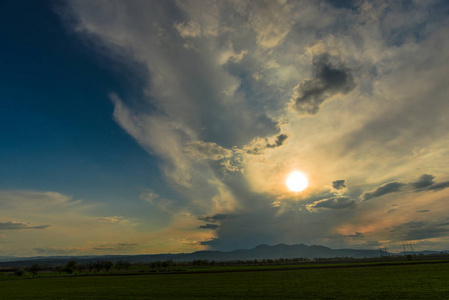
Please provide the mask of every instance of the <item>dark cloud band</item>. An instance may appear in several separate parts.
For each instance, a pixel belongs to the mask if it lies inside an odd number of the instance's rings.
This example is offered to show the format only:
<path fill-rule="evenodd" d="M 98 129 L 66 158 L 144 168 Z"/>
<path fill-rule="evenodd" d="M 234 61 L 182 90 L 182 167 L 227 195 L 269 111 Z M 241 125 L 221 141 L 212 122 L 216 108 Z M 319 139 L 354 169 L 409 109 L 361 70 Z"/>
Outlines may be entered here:
<path fill-rule="evenodd" d="M 29 225 L 24 223 L 14 222 L 2 222 L 4 223 L 0 223 L 0 230 L 16 230 L 35 229 L 45 229 L 49 227 L 50 227 L 50 225 L 46 225 L 32 226 Z"/>
<path fill-rule="evenodd" d="M 294 94 L 294 106 L 298 113 L 302 114 L 311 115 L 317 114 L 322 103 L 336 94 L 346 94 L 353 90 L 356 85 L 350 69 L 347 68 L 340 64 L 339 65 L 331 63 L 329 54 L 325 53 L 314 58 L 313 63 L 313 78 L 304 81 L 295 87 Z"/>

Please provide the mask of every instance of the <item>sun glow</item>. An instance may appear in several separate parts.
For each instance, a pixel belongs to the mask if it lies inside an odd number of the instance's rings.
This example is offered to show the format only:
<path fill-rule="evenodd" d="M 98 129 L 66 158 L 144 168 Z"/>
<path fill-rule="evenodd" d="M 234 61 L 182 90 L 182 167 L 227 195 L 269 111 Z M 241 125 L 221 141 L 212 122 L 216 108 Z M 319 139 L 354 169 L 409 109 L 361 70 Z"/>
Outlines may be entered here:
<path fill-rule="evenodd" d="M 307 188 L 308 184 L 308 180 L 306 176 L 302 173 L 298 171 L 294 171 L 289 174 L 289 175 L 286 181 L 286 184 L 289 189 L 294 192 L 298 192 L 302 191 Z"/>

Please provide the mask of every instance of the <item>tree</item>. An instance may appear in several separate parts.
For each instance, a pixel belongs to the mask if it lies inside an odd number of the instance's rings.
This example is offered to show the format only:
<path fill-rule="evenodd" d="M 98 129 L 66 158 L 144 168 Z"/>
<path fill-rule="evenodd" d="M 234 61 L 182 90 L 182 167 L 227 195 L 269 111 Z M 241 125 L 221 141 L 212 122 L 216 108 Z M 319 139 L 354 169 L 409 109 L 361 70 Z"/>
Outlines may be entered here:
<path fill-rule="evenodd" d="M 149 264 L 149 267 L 152 269 L 156 269 L 157 267 L 157 263 L 155 262 L 153 262 Z"/>
<path fill-rule="evenodd" d="M 109 270 L 113 267 L 113 263 L 110 261 L 105 261 L 102 263 L 102 267 L 107 271 L 105 272 L 109 272 Z"/>
<path fill-rule="evenodd" d="M 123 267 L 126 270 L 128 270 L 129 266 L 131 265 L 130 262 L 126 261 L 119 260 L 119 261 L 115 263 L 115 268 L 120 271 Z"/>
<path fill-rule="evenodd" d="M 81 273 L 84 271 L 86 271 L 86 276 L 87 274 L 87 272 L 88 268 L 85 263 L 83 264 L 78 265 L 78 272 Z"/>
<path fill-rule="evenodd" d="M 124 261 L 120 260 L 116 262 L 114 266 L 119 272 L 124 266 L 123 267 L 123 262 Z"/>
<path fill-rule="evenodd" d="M 78 267 L 77 262 L 75 261 L 71 261 L 69 262 L 68 262 L 64 269 L 64 273 L 65 272 L 69 274 L 73 274 L 72 273 L 76 272 L 76 271 Z"/>
<path fill-rule="evenodd" d="M 129 266 L 130 268 L 131 263 L 128 261 L 124 261 L 123 263 L 123 267 L 126 269 L 124 270 L 128 270 Z"/>
<path fill-rule="evenodd" d="M 53 266 L 53 270 L 56 272 L 58 272 L 58 275 L 61 276 L 61 274 L 64 270 L 64 267 L 59 265 L 58 265 L 54 267 Z"/>
<path fill-rule="evenodd" d="M 161 265 L 161 266 L 165 271 L 169 266 L 169 265 L 168 261 L 163 261 Z"/>
<path fill-rule="evenodd" d="M 95 263 L 91 262 L 90 261 L 87 265 L 88 271 L 89 269 L 89 273 L 93 271 L 95 268 Z"/>
<path fill-rule="evenodd" d="M 36 276 L 37 276 L 38 271 L 42 269 L 40 268 L 39 264 L 36 263 L 34 264 L 29 268 L 31 269 L 29 269 L 33 276 L 33 277 Z"/>
<path fill-rule="evenodd" d="M 103 270 L 103 263 L 99 261 L 95 263 L 94 262 L 94 266 L 95 270 L 97 273 L 101 271 L 102 268 Z"/>
<path fill-rule="evenodd" d="M 20 278 L 27 272 L 22 268 L 17 269 L 14 273 L 14 274 Z"/>

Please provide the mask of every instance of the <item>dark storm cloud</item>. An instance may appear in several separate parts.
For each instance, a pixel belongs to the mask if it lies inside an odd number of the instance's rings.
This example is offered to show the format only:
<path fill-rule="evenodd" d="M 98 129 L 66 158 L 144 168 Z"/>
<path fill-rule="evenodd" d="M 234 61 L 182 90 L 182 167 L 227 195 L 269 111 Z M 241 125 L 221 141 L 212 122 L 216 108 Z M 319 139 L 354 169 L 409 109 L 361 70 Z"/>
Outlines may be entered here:
<path fill-rule="evenodd" d="M 346 180 L 337 180 L 332 182 L 332 185 L 335 190 L 338 190 L 346 188 L 345 181 Z"/>
<path fill-rule="evenodd" d="M 15 222 L 3 222 L 1 223 L 0 224 L 0 230 L 14 230 L 33 229 L 45 229 L 51 226 L 49 225 L 31 226 L 27 224 L 23 223 Z"/>
<path fill-rule="evenodd" d="M 206 241 L 202 241 L 198 243 L 201 245 L 207 246 L 214 245 L 214 242 L 218 240 L 219 239 L 214 238 L 215 239 L 213 239 Z"/>
<path fill-rule="evenodd" d="M 410 186 L 414 189 L 418 190 L 423 189 L 432 185 L 435 183 L 433 180 L 435 177 L 432 175 L 426 174 L 424 174 L 420 176 L 417 181 L 413 182 L 410 183 Z"/>
<path fill-rule="evenodd" d="M 214 230 L 220 227 L 218 226 L 220 225 L 207 223 L 206 225 L 202 225 L 198 227 L 201 229 L 210 229 Z"/>
<path fill-rule="evenodd" d="M 209 216 L 202 216 L 198 217 L 199 220 L 213 223 L 227 219 L 236 217 L 234 216 L 236 215 L 228 214 L 215 214 L 217 215 Z"/>
<path fill-rule="evenodd" d="M 351 209 L 355 208 L 357 204 L 355 200 L 352 200 L 348 197 L 332 197 L 334 198 L 325 199 L 317 201 L 307 207 L 310 208 L 315 208 L 340 209 Z"/>
<path fill-rule="evenodd" d="M 444 181 L 446 182 L 437 183 L 427 188 L 429 190 L 438 191 L 449 187 L 449 181 Z"/>
<path fill-rule="evenodd" d="M 423 221 L 419 222 L 415 221 L 404 223 L 394 227 L 390 230 L 395 237 L 399 240 L 420 240 L 425 239 L 445 236 L 449 236 L 449 219 L 433 222 L 425 222 Z"/>
<path fill-rule="evenodd" d="M 398 182 L 392 182 L 383 185 L 370 192 L 365 192 L 361 197 L 363 201 L 365 201 L 391 193 L 398 192 L 401 188 L 405 186 L 406 184 Z"/>
<path fill-rule="evenodd" d="M 286 134 L 281 134 L 279 135 L 278 135 L 276 139 L 274 144 L 271 144 L 267 143 L 267 147 L 269 148 L 273 148 L 281 146 L 283 143 L 288 137 Z"/>
<path fill-rule="evenodd" d="M 439 182 L 441 183 L 436 183 L 434 180 L 435 176 L 428 174 L 424 174 L 419 177 L 417 181 L 409 183 L 409 184 L 412 189 L 413 190 L 417 192 L 425 190 L 438 191 L 449 187 L 449 181 Z"/>
<path fill-rule="evenodd" d="M 301 114 L 305 114 L 314 115 L 318 113 L 321 104 L 329 98 L 337 94 L 346 94 L 353 90 L 356 86 L 350 69 L 341 64 L 335 64 L 331 63 L 329 54 L 323 54 L 314 58 L 313 63 L 313 78 L 304 81 L 295 87 L 294 94 L 294 101 L 295 109 Z"/>
<path fill-rule="evenodd" d="M 381 186 L 372 191 L 366 192 L 361 196 L 362 200 L 365 201 L 382 196 L 384 195 L 401 191 L 415 192 L 428 191 L 438 191 L 449 187 L 449 181 L 446 181 L 438 183 L 434 181 L 435 176 L 428 174 L 422 174 L 416 181 L 405 184 L 406 183 L 394 182 L 388 183 Z"/>

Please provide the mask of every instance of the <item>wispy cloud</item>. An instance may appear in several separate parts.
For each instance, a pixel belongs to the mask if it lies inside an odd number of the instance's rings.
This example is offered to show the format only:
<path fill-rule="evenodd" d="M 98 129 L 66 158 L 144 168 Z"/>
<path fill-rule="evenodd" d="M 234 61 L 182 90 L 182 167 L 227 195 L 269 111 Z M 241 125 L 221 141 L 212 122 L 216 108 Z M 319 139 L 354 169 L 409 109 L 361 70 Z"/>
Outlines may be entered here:
<path fill-rule="evenodd" d="M 357 204 L 357 200 L 353 200 L 348 197 L 343 196 L 341 197 L 335 197 L 327 199 L 320 200 L 315 202 L 312 204 L 307 206 L 309 210 L 310 209 L 318 209 L 322 208 L 333 209 L 351 209 L 355 208 Z"/>
<path fill-rule="evenodd" d="M 404 192 L 409 191 L 417 192 L 426 191 L 437 191 L 442 190 L 449 187 L 449 182 L 445 181 L 444 182 L 436 183 L 434 180 L 434 175 L 424 174 L 419 177 L 417 181 L 411 182 L 407 184 L 398 182 L 391 182 L 380 186 L 372 191 L 366 192 L 361 196 L 361 200 L 366 201 L 375 198 L 380 197 L 387 194 L 396 193 L 402 191 Z"/>
<path fill-rule="evenodd" d="M 39 225 L 35 226 L 28 224 L 17 222 L 13 222 L 9 221 L 11 222 L 0 222 L 0 230 L 17 230 L 36 229 L 45 229 L 49 227 L 51 226 L 49 225 Z"/>
<path fill-rule="evenodd" d="M 129 222 L 129 220 L 121 216 L 113 216 L 111 217 L 98 217 L 97 220 L 104 223 L 118 224 L 123 223 Z"/>

